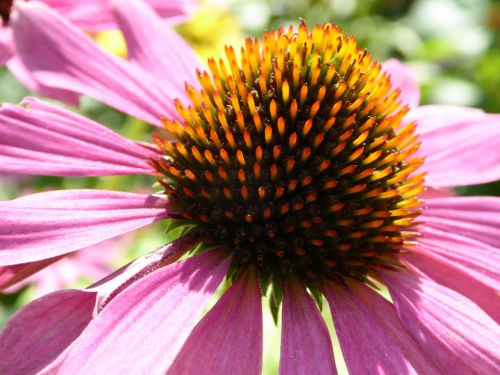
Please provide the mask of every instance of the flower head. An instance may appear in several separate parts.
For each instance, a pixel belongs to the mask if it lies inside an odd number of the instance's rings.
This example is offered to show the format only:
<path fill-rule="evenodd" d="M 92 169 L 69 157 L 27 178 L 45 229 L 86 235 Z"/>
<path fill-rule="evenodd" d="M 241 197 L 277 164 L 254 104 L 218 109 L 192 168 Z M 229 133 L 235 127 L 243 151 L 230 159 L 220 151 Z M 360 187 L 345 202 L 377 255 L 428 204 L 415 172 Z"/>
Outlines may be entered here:
<path fill-rule="evenodd" d="M 227 63 L 210 60 L 205 73 L 186 44 L 137 1 L 122 1 L 115 13 L 129 45 L 129 63 L 102 52 L 77 29 L 44 6 L 22 5 L 15 20 L 19 49 L 33 75 L 56 88 L 72 88 L 169 131 L 154 137 L 155 145 L 136 144 L 90 120 L 32 98 L 19 106 L 5 105 L 0 111 L 0 164 L 2 171 L 71 176 L 92 176 L 112 174 L 150 174 L 163 185 L 163 194 L 150 196 L 110 191 L 76 190 L 41 193 L 0 204 L 0 265 L 41 268 L 48 260 L 165 218 L 177 219 L 191 229 L 183 236 L 82 291 L 58 291 L 30 304 L 12 318 L 0 336 L 0 371 L 7 374 L 49 371 L 74 374 L 121 373 L 260 374 L 262 366 L 262 293 L 271 285 L 275 310 L 282 307 L 282 338 L 280 368 L 282 374 L 336 373 L 330 334 L 314 300 L 327 299 L 347 366 L 351 374 L 475 372 L 485 374 L 498 372 L 498 359 L 493 346 L 499 335 L 497 306 L 500 202 L 497 198 L 424 196 L 422 171 L 426 172 L 426 186 L 440 188 L 499 179 L 499 117 L 474 110 L 451 107 L 417 107 L 415 83 L 404 67 L 393 61 L 381 66 L 332 25 L 269 32 L 261 43 L 248 39 L 239 59 L 229 46 Z M 200 321 L 204 308 L 226 275 L 230 287 Z M 392 303 L 369 287 L 382 284 L 388 288 Z M 26 359 L 24 353 L 36 346 L 38 355 Z"/>
<path fill-rule="evenodd" d="M 359 50 L 354 39 L 343 36 L 341 31 L 329 24 L 316 26 L 310 33 L 303 22 L 296 32 L 293 28 L 265 34 L 262 46 L 255 40 L 248 39 L 239 65 L 233 47 L 226 48 L 228 64 L 209 59 L 211 74 L 199 72 L 201 91 L 188 86 L 189 107 L 177 101 L 177 109 L 184 122 L 164 120 L 165 126 L 176 140 L 156 136 L 156 144 L 166 157 L 154 163 L 163 176 L 167 195 L 175 199 L 179 207 L 178 217 L 186 222 L 195 223 L 217 244 L 226 246 L 232 254 L 233 267 L 236 273 L 255 265 L 261 280 L 278 279 L 292 275 L 307 283 L 351 277 L 364 281 L 372 268 L 395 263 L 394 254 L 403 252 L 406 242 L 416 236 L 411 227 L 420 202 L 416 197 L 423 189 L 423 175 L 415 173 L 424 159 L 412 156 L 418 149 L 414 123 L 402 124 L 407 108 L 401 108 L 396 91 L 392 90 L 389 78 L 365 50 Z"/>

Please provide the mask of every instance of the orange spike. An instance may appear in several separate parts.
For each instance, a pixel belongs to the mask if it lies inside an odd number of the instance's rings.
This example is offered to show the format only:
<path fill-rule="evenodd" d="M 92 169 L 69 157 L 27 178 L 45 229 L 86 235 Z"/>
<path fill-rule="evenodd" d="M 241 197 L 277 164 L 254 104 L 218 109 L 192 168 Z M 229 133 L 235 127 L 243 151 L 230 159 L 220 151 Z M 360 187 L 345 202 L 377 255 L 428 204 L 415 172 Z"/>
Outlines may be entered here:
<path fill-rule="evenodd" d="M 274 183 L 275 182 L 278 176 L 278 166 L 276 164 L 272 164 L 270 168 L 270 173 L 271 179 Z"/>
<path fill-rule="evenodd" d="M 219 175 L 225 182 L 229 182 L 229 177 L 227 173 L 223 167 L 219 167 L 218 169 L 218 173 Z"/>
<path fill-rule="evenodd" d="M 296 99 L 293 99 L 291 103 L 289 111 L 290 115 L 290 120 L 291 118 L 292 123 L 295 122 L 298 110 L 298 107 Z"/>
<path fill-rule="evenodd" d="M 223 193 L 224 195 L 228 200 L 232 200 L 233 198 L 232 194 L 229 188 L 225 187 L 223 189 Z"/>
<path fill-rule="evenodd" d="M 239 169 L 237 174 L 239 182 L 242 184 L 245 184 L 246 182 L 246 175 L 244 169 Z"/>
<path fill-rule="evenodd" d="M 261 201 L 262 200 L 266 197 L 266 189 L 262 186 L 258 188 L 258 195 Z"/>
<path fill-rule="evenodd" d="M 253 116 L 253 120 L 257 131 L 259 134 L 261 133 L 263 128 L 262 123 L 262 122 L 258 113 L 255 113 Z"/>
<path fill-rule="evenodd" d="M 242 197 L 245 201 L 247 201 L 249 197 L 248 190 L 246 186 L 242 186 L 240 190 L 240 193 Z"/>
<path fill-rule="evenodd" d="M 246 127 L 243 114 L 242 112 L 237 112 L 236 115 L 236 121 L 240 130 L 241 134 L 242 133 L 246 130 Z"/>
<path fill-rule="evenodd" d="M 308 119 L 304 124 L 302 130 L 302 136 L 305 137 L 307 136 L 312 128 L 313 124 L 313 121 L 310 119 Z"/>
<path fill-rule="evenodd" d="M 218 149 L 220 149 L 222 146 L 221 142 L 216 132 L 212 129 L 210 131 L 210 138 Z"/>
<path fill-rule="evenodd" d="M 289 212 L 290 208 L 290 204 L 288 202 L 284 202 L 286 203 L 283 203 L 280 207 L 279 211 L 281 215 L 284 215 Z"/>
<path fill-rule="evenodd" d="M 301 156 L 301 160 L 304 162 L 311 156 L 312 152 L 311 148 L 309 147 L 307 147 L 303 149 Z"/>
<path fill-rule="evenodd" d="M 309 116 L 312 120 L 315 117 L 318 112 L 320 108 L 320 102 L 316 101 L 311 107 L 309 114 Z"/>
<path fill-rule="evenodd" d="M 260 145 L 256 147 L 255 151 L 255 155 L 257 162 L 261 163 L 262 161 L 263 153 L 263 149 Z"/>
<path fill-rule="evenodd" d="M 269 145 L 272 141 L 273 134 L 272 129 L 272 127 L 270 125 L 266 125 L 265 130 L 265 143 Z"/>
<path fill-rule="evenodd" d="M 281 88 L 282 92 L 282 93 L 283 102 L 286 106 L 289 100 L 290 90 L 289 85 L 287 80 L 284 80 L 284 81 Z"/>
<path fill-rule="evenodd" d="M 261 167 L 260 163 L 256 162 L 253 166 L 253 170 L 254 174 L 257 179 L 260 179 L 261 175 Z"/>
<path fill-rule="evenodd" d="M 276 161 L 280 158 L 281 154 L 281 146 L 277 145 L 273 147 L 273 160 Z"/>
<path fill-rule="evenodd" d="M 212 154 L 210 150 L 206 149 L 204 152 L 205 159 L 209 161 L 209 162 L 212 166 L 216 166 L 217 164 L 217 163 Z"/>
<path fill-rule="evenodd" d="M 278 131 L 281 137 L 283 137 L 285 133 L 285 122 L 283 118 L 284 117 L 279 117 L 277 123 L 277 125 Z"/>
<path fill-rule="evenodd" d="M 275 189 L 274 199 L 278 199 L 282 197 L 285 192 L 285 189 L 283 187 L 279 187 Z"/>
<path fill-rule="evenodd" d="M 272 99 L 269 106 L 269 112 L 273 121 L 276 121 L 277 115 L 277 104 L 275 100 L 273 99 Z"/>
<path fill-rule="evenodd" d="M 357 148 L 349 157 L 346 161 L 350 163 L 356 160 L 363 155 L 364 149 L 364 147 Z"/>
<path fill-rule="evenodd" d="M 334 157 L 344 150 L 346 146 L 346 142 L 341 142 L 343 143 L 339 143 L 331 152 L 331 156 L 332 158 Z"/>
<path fill-rule="evenodd" d="M 299 105 L 302 107 L 304 104 L 307 98 L 308 92 L 308 88 L 307 84 L 303 84 L 300 90 L 299 99 Z"/>
<path fill-rule="evenodd" d="M 227 166 L 229 166 L 231 165 L 231 161 L 227 152 L 224 148 L 222 148 L 219 150 L 219 154 L 220 156 Z"/>
<path fill-rule="evenodd" d="M 228 142 L 233 150 L 236 149 L 237 146 L 234 139 L 233 133 L 230 131 L 226 131 L 225 135 Z"/>
<path fill-rule="evenodd" d="M 242 151 L 238 149 L 236 152 L 236 157 L 241 166 L 243 167 L 247 164 L 246 163 L 243 152 Z"/>

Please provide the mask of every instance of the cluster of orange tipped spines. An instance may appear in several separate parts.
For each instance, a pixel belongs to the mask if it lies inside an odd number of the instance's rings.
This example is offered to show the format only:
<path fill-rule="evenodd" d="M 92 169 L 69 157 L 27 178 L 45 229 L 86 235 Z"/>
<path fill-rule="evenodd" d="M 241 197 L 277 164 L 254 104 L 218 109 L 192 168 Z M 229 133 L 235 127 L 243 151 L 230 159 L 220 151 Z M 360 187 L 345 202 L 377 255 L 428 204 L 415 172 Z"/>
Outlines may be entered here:
<path fill-rule="evenodd" d="M 353 257 L 324 257 L 325 264 L 335 268 L 341 260 L 345 265 L 355 267 L 370 264 L 370 259 L 398 249 L 390 245 L 410 243 L 413 233 L 410 229 L 421 202 L 417 196 L 423 189 L 423 175 L 415 173 L 424 160 L 413 156 L 418 149 L 415 124 L 401 124 L 408 109 L 401 107 L 397 90 L 393 90 L 389 79 L 365 50 L 359 50 L 354 39 L 343 36 L 341 31 L 329 24 L 314 27 L 310 33 L 303 23 L 297 29 L 272 31 L 264 35 L 263 43 L 248 38 L 238 57 L 232 47 L 226 47 L 227 62 L 210 59 L 208 63 L 210 72 L 198 72 L 201 91 L 187 85 L 187 93 L 192 105 L 186 106 L 177 101 L 177 109 L 184 122 L 163 119 L 166 128 L 177 141 L 156 137 L 155 142 L 167 157 L 157 162 L 157 167 L 168 179 L 163 182 L 169 194 L 181 196 L 186 202 L 186 207 L 195 204 L 208 209 L 195 212 L 186 209 L 180 214 L 185 218 L 213 224 L 230 221 L 248 223 L 278 221 L 292 214 L 305 211 L 310 204 L 321 204 L 321 214 L 305 217 L 300 214 L 298 222 L 285 228 L 285 232 L 300 235 L 300 230 L 321 224 L 325 230 L 307 240 L 309 245 L 316 248 L 335 243 L 335 250 L 344 254 L 352 252 Z M 368 244 L 386 244 L 390 249 L 374 250 L 372 246 L 356 247 L 361 242 Z M 292 249 L 297 257 L 307 256 L 307 247 Z M 278 234 L 271 228 L 266 235 L 272 239 Z M 276 257 L 284 257 L 283 249 L 276 249 Z M 214 207 L 218 208 L 216 213 L 208 212 Z"/>

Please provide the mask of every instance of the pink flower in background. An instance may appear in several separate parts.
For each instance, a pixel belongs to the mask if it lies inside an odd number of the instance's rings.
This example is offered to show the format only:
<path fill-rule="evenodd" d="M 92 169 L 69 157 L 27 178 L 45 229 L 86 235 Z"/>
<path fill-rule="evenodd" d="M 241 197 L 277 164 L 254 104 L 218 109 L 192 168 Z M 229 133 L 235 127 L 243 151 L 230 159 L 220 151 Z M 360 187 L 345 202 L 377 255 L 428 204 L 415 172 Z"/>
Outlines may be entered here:
<path fill-rule="evenodd" d="M 262 43 L 248 39 L 239 59 L 227 48 L 228 63 L 209 61 L 210 73 L 204 73 L 193 51 L 148 8 L 131 0 L 120 2 L 114 13 L 128 43 L 129 61 L 123 61 L 100 50 L 80 30 L 43 4 L 20 4 L 12 19 L 18 50 L 33 76 L 48 86 L 87 94 L 117 109 L 170 131 L 154 136 L 155 145 L 144 145 L 124 138 L 101 125 L 63 109 L 29 98 L 20 105 L 4 105 L 0 111 L 0 171 L 75 177 L 120 174 L 146 174 L 156 177 L 165 190 L 155 195 L 93 190 L 72 190 L 41 193 L 0 203 L 0 266 L 41 269 L 49 260 L 169 217 L 194 227 L 185 235 L 84 290 L 56 291 L 30 304 L 11 318 L 0 336 L 0 373 L 10 374 L 60 373 L 65 374 L 260 374 L 262 363 L 262 292 L 269 291 L 276 308 L 282 307 L 281 374 L 336 374 L 330 334 L 312 296 L 323 295 L 327 298 L 346 363 L 351 374 L 460 373 L 494 374 L 500 371 L 496 348 L 499 339 L 497 291 L 499 287 L 500 199 L 492 197 L 421 197 L 426 172 L 425 186 L 441 189 L 493 181 L 500 177 L 500 117 L 474 109 L 449 106 L 418 106 L 418 89 L 411 71 L 394 60 L 381 66 L 332 25 L 267 33 Z M 206 316 L 202 313 L 226 275 L 230 286 Z M 389 302 L 368 286 L 385 283 L 393 301 Z M 177 260 L 202 243 L 193 256 Z"/>
<path fill-rule="evenodd" d="M 35 79 L 26 68 L 16 49 L 15 37 L 13 37 L 12 26 L 10 19 L 12 10 L 16 3 L 25 0 L 0 0 L 0 67 L 6 64 L 11 72 L 30 90 L 45 96 L 63 101 L 70 104 L 78 103 L 78 94 L 69 89 L 63 90 L 47 87 Z M 105 30 L 117 27 L 112 10 L 111 0 L 28 0 L 45 3 L 66 17 L 83 30 L 88 32 Z M 196 10 L 198 0 L 144 0 L 161 16 L 170 22 L 182 22 Z"/>
<path fill-rule="evenodd" d="M 83 279 L 90 280 L 98 280 L 105 277 L 113 271 L 113 265 L 118 263 L 125 250 L 123 239 L 115 238 L 101 242 L 83 251 L 69 254 L 50 265 L 38 272 L 34 269 L 35 274 L 23 279 L 17 284 L 12 276 L 20 277 L 19 267 L 0 267 L 0 288 L 6 293 L 13 293 L 28 285 L 34 285 L 36 295 L 40 296 L 66 288 L 71 287 Z M 7 283 L 13 286 L 7 287 Z"/>

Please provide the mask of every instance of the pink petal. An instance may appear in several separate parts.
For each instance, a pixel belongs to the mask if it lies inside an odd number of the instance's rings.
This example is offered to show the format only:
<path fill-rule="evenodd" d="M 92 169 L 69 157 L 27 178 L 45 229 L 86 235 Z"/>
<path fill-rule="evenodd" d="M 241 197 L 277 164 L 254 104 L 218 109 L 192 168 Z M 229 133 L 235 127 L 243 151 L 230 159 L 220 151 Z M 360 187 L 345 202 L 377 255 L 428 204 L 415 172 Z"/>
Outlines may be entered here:
<path fill-rule="evenodd" d="M 410 122 L 417 122 L 419 134 L 424 135 L 428 133 L 439 129 L 448 126 L 451 120 L 455 122 L 460 120 L 469 121 L 477 119 L 485 116 L 485 114 L 482 110 L 475 108 L 464 107 L 448 105 L 425 105 L 417 107 L 411 109 L 405 119 Z"/>
<path fill-rule="evenodd" d="M 62 374 L 153 374 L 164 374 L 194 327 L 198 318 L 225 275 L 228 264 L 216 251 L 211 251 L 159 269 L 140 280 L 117 296 L 92 322 L 72 348 L 61 369 Z"/>
<path fill-rule="evenodd" d="M 417 107 L 420 100 L 420 93 L 416 73 L 409 67 L 394 59 L 391 59 L 386 61 L 382 64 L 383 70 L 389 74 L 394 88 L 399 88 L 401 92 L 400 98 L 403 102 L 411 107 Z"/>
<path fill-rule="evenodd" d="M 164 247 L 142 257 L 102 280 L 88 289 L 80 291 L 74 290 L 53 293 L 33 302 L 28 305 L 9 321 L 5 333 L 0 335 L 0 356 L 7 358 L 6 366 L 12 366 L 12 373 L 22 373 L 53 374 L 61 365 L 68 351 L 68 345 L 79 336 L 86 324 L 82 325 L 82 321 L 88 323 L 96 313 L 102 311 L 103 307 L 126 289 L 154 271 L 174 261 L 200 241 L 200 236 L 195 232 L 190 232 Z M 42 356 L 34 356 L 27 361 L 18 361 L 25 347 L 29 347 L 29 353 L 38 353 Z M 28 320 L 37 327 L 32 332 L 29 325 L 24 328 Z M 44 314 L 50 315 L 50 319 L 40 322 Z M 36 367 L 45 367 L 40 373 L 36 371 Z M 26 368 L 26 373 L 20 370 Z M 38 316 L 33 316 L 34 311 Z M 3 368 L 0 362 L 0 370 Z"/>
<path fill-rule="evenodd" d="M 496 248 L 500 248 L 500 214 L 500 198 L 494 197 L 451 197 L 427 200 L 422 220 L 426 222 L 426 225 L 446 232 L 450 232 L 462 236 L 490 245 Z"/>
<path fill-rule="evenodd" d="M 60 108 L 44 103 L 33 98 L 23 100 L 22 106 L 4 105 L 0 110 L 0 172 L 60 176 L 101 176 L 117 174 L 152 174 L 155 170 L 146 162 L 157 155 L 95 122 Z"/>
<path fill-rule="evenodd" d="M 409 336 L 400 322 L 392 305 L 377 293 L 358 282 L 351 282 L 348 287 L 332 284 L 325 289 L 325 295 L 329 303 L 336 330 L 349 373 L 353 375 L 380 374 L 426 374 L 433 375 L 438 373 L 429 359 L 419 348 L 416 342 Z"/>
<path fill-rule="evenodd" d="M 500 154 L 498 150 L 500 146 L 500 115 L 490 115 L 474 109 L 446 106 L 426 106 L 413 109 L 408 116 L 407 120 L 417 122 L 422 144 L 419 153 L 426 158 L 425 167 L 428 172 L 426 179 L 427 184 L 433 187 L 447 187 L 469 185 L 495 181 L 500 179 Z"/>
<path fill-rule="evenodd" d="M 93 190 L 68 190 L 39 193 L 9 201 L 0 202 L 0 265 L 8 265 L 31 262 L 49 258 L 68 253 L 125 233 L 154 222 L 168 216 L 167 201 L 162 198 L 138 194 Z"/>
<path fill-rule="evenodd" d="M 54 8 L 81 28 L 87 31 L 97 31 L 115 27 L 115 20 L 112 15 L 110 1 L 96 0 L 43 0 L 43 2 Z M 171 0 L 165 1 L 145 0 L 149 3 L 163 16 L 167 18 L 169 22 L 179 22 L 185 20 L 196 8 L 197 1 L 191 0 Z"/>
<path fill-rule="evenodd" d="M 17 48 L 23 61 L 36 79 L 48 86 L 70 90 L 90 96 L 123 112 L 153 124 L 161 125 L 161 116 L 177 118 L 173 97 L 177 96 L 176 92 L 168 91 L 156 80 L 148 73 L 129 63 L 102 50 L 85 34 L 53 10 L 39 2 L 16 2 L 16 10 L 12 15 L 12 25 Z"/>
<path fill-rule="evenodd" d="M 193 330 L 167 374 L 192 374 L 203 375 L 220 374 L 243 375 L 260 375 L 262 370 L 262 316 L 261 295 L 259 286 L 256 276 L 249 271 L 243 276 L 237 280 Z"/>
<path fill-rule="evenodd" d="M 12 317 L 0 334 L 0 373 L 4 375 L 34 374 L 51 365 L 72 343 L 80 334 L 91 320 L 95 302 L 95 292 L 71 290 L 64 290 L 47 295 L 33 302 Z"/>
<path fill-rule="evenodd" d="M 0 267 L 0 291 L 4 290 L 31 276 L 36 273 L 57 261 L 62 257 L 55 257 L 53 258 L 45 259 L 40 261 Z"/>
<path fill-rule="evenodd" d="M 198 0 L 171 0 L 167 1 L 161 0 L 145 0 L 149 5 L 154 8 L 157 13 L 163 17 L 169 22 L 180 22 L 184 21 L 194 14 L 198 8 L 199 2 Z"/>
<path fill-rule="evenodd" d="M 109 275 L 103 279 L 89 287 L 89 290 L 94 290 L 98 292 L 98 297 L 97 310 L 100 312 L 112 300 L 123 291 L 144 277 L 158 269 L 174 262 L 184 255 L 187 251 L 192 249 L 202 241 L 203 237 L 195 230 L 193 230 L 166 245 L 133 261 Z"/>
<path fill-rule="evenodd" d="M 418 273 L 432 279 L 437 283 L 451 289 L 468 298 L 478 305 L 481 309 L 491 316 L 495 321 L 500 322 L 500 311 L 498 301 L 497 289 L 477 277 L 466 268 L 459 265 L 455 262 L 451 261 L 446 258 L 420 248 L 410 254 L 406 254 L 402 261 L 405 266 Z"/>
<path fill-rule="evenodd" d="M 439 188 L 437 189 L 427 186 L 427 189 L 420 194 L 420 198 L 424 199 L 424 200 L 440 198 L 457 196 L 457 193 L 451 188 Z"/>
<path fill-rule="evenodd" d="M 389 288 L 394 304 L 402 323 L 427 354 L 444 374 L 495 374 L 500 372 L 500 358 L 498 354 L 498 345 L 500 341 L 500 327 L 474 303 L 460 294 L 437 283 L 430 279 L 405 271 L 387 272 L 380 275 Z"/>
<path fill-rule="evenodd" d="M 337 373 L 334 360 L 330 335 L 323 319 L 315 303 L 301 284 L 289 282 L 284 287 L 282 318 L 282 338 L 280 360 L 280 375 L 286 375 L 333 374 Z"/>
<path fill-rule="evenodd" d="M 10 29 L 8 28 L 2 28 L 0 25 L 0 67 L 4 65 L 11 58 L 13 54 L 12 43 L 12 34 Z"/>
<path fill-rule="evenodd" d="M 145 4 L 136 0 L 120 0 L 113 2 L 115 15 L 126 40 L 129 59 L 147 71 L 151 73 L 167 88 L 172 87 L 175 92 L 184 93 L 185 87 L 185 81 L 197 86 L 196 68 L 203 69 L 202 64 L 192 48 L 175 32 L 171 29 Z M 145 39 L 149 42 L 144 43 Z"/>
<path fill-rule="evenodd" d="M 500 290 L 500 251 L 486 244 L 462 236 L 444 232 L 439 230 L 422 226 L 419 230 L 422 236 L 418 240 L 419 243 L 418 250 L 431 256 L 445 259 L 446 263 L 452 264 L 459 269 L 470 276 L 479 280 L 495 289 Z"/>
<path fill-rule="evenodd" d="M 72 106 L 79 106 L 79 99 L 80 95 L 71 91 L 47 86 L 37 80 L 25 65 L 17 53 L 8 61 L 7 66 L 9 70 L 16 78 L 19 81 L 29 90 L 47 98 L 54 99 Z"/>

